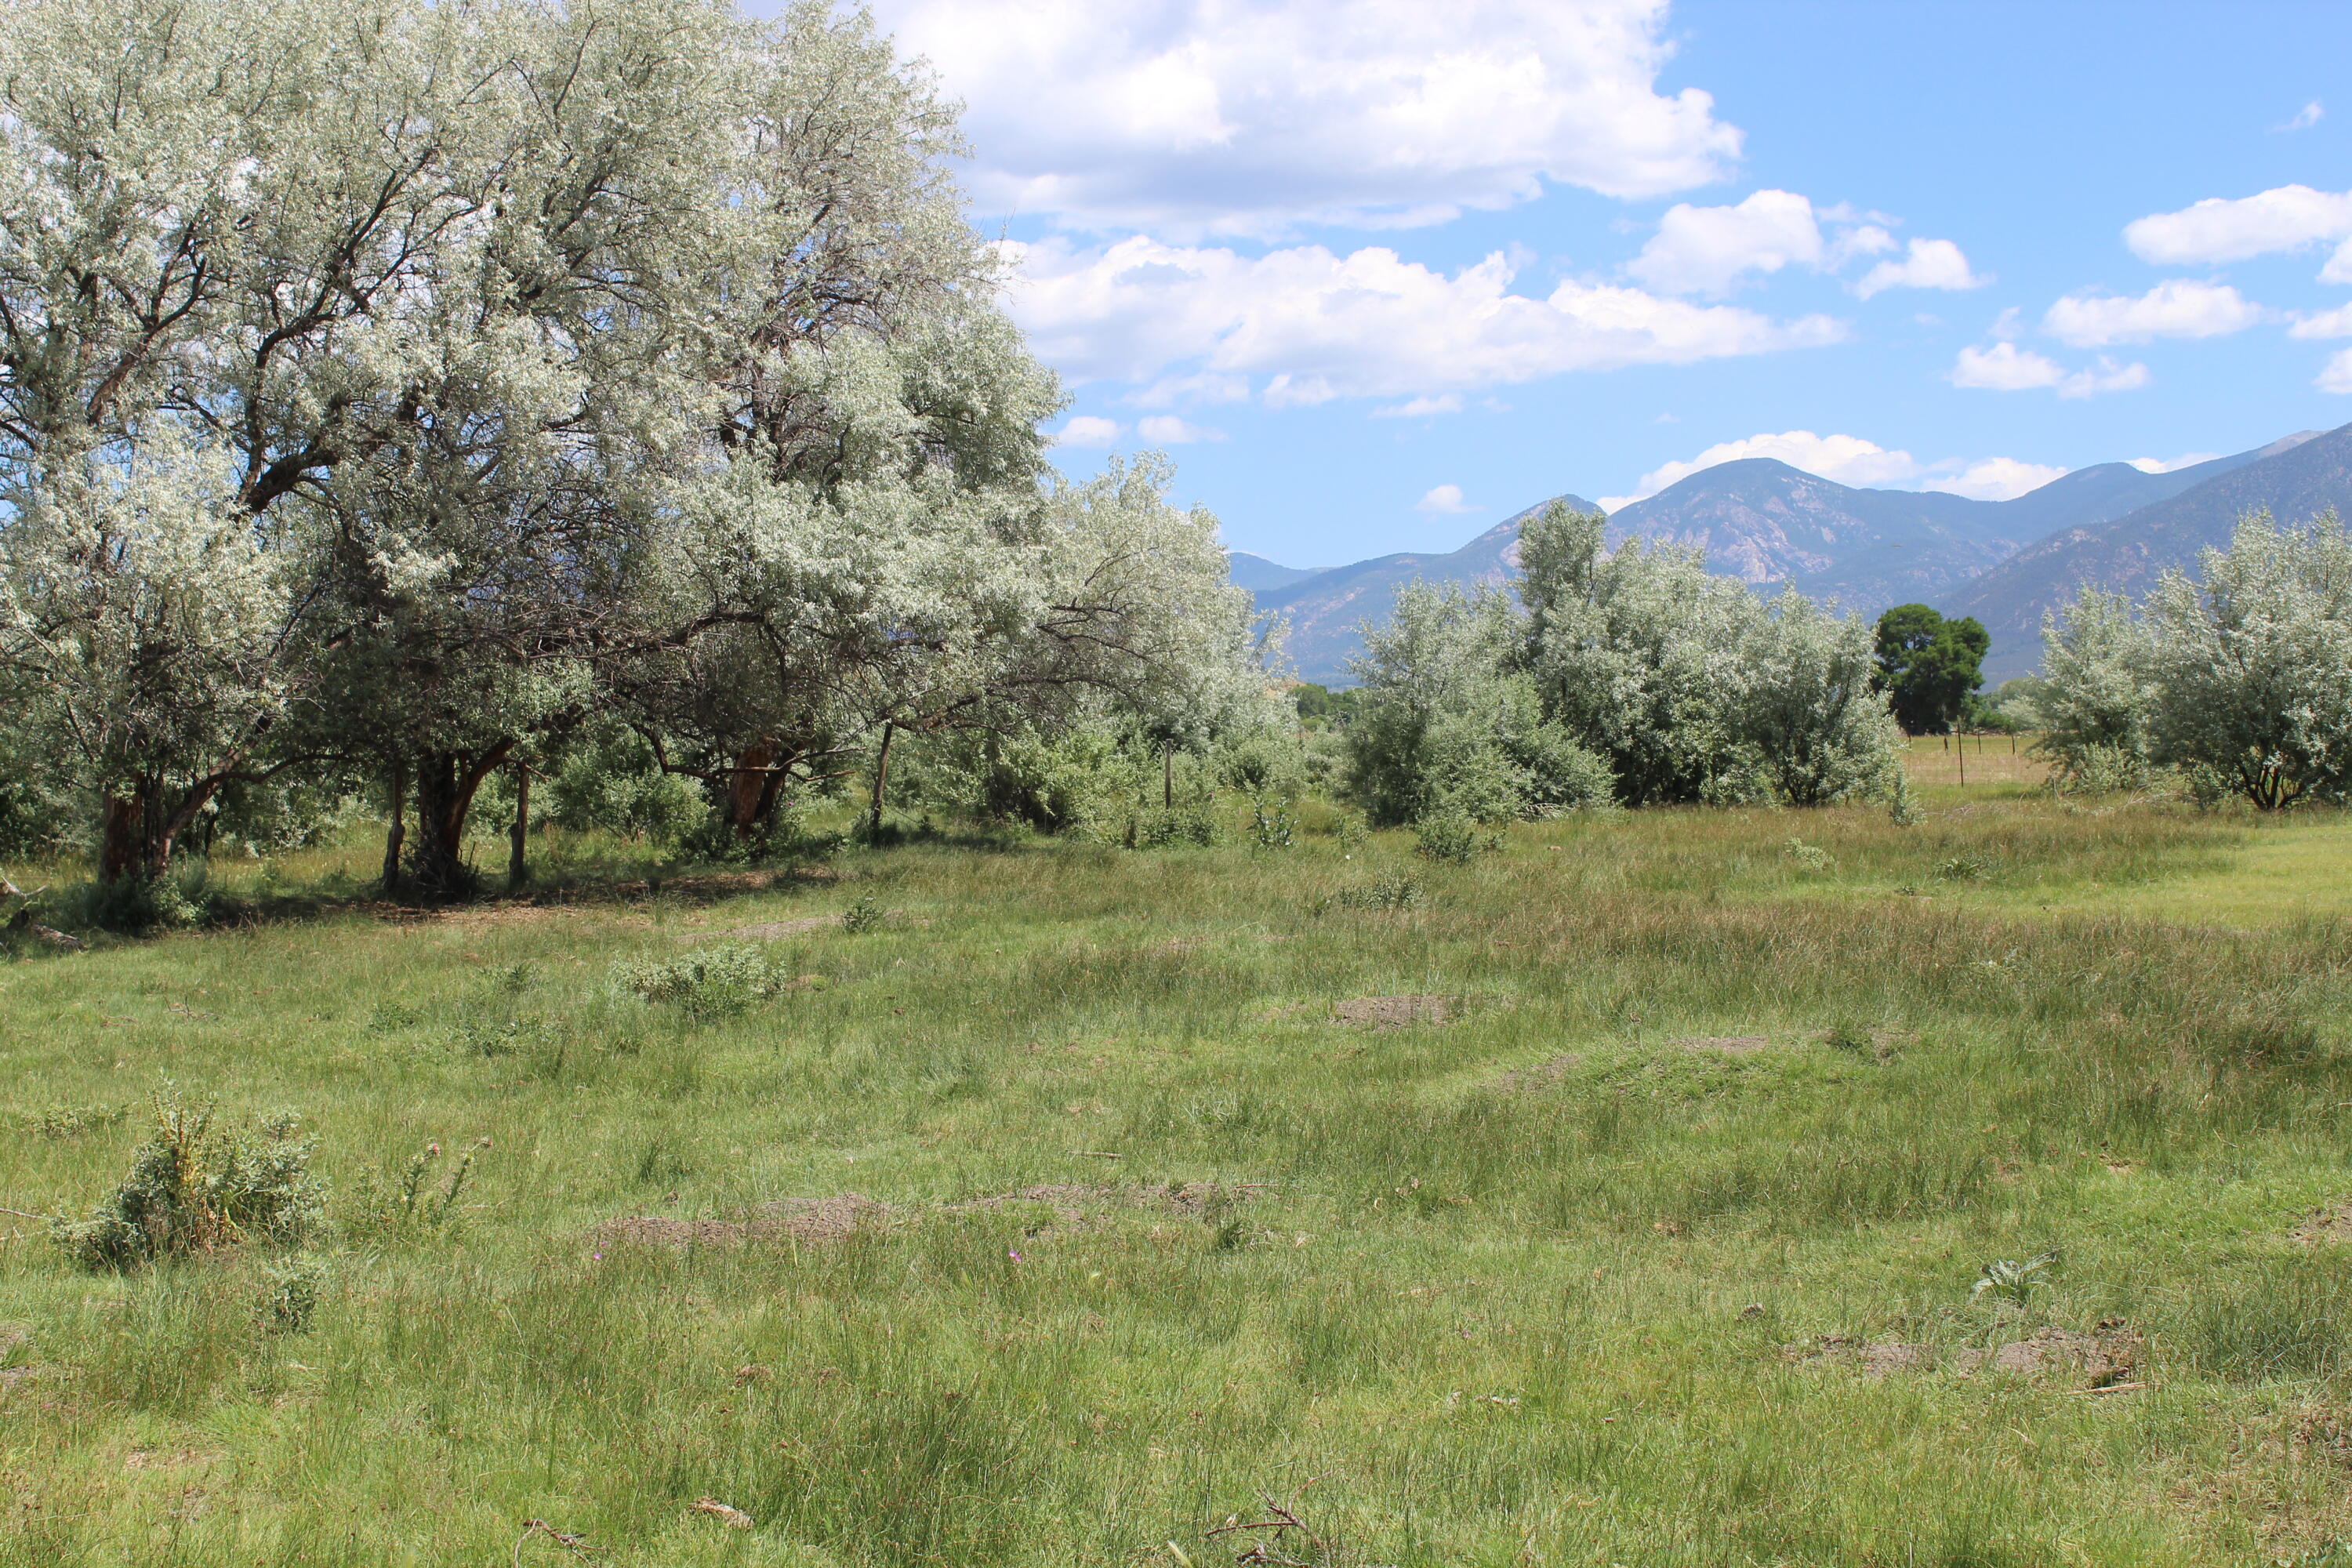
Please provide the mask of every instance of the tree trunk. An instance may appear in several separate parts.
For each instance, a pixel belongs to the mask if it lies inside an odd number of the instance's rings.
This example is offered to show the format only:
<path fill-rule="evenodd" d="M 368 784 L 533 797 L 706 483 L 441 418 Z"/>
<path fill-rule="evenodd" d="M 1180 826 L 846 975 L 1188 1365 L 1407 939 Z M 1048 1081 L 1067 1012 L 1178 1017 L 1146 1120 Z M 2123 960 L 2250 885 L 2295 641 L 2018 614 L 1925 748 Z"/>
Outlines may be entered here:
<path fill-rule="evenodd" d="M 1172 811 L 1172 764 L 1173 748 L 1171 743 L 1163 743 L 1163 809 Z"/>
<path fill-rule="evenodd" d="M 877 756 L 871 791 L 868 827 L 869 837 L 878 836 L 882 824 L 890 751 L 895 736 L 895 723 L 886 721 L 881 742 Z"/>
<path fill-rule="evenodd" d="M 144 792 L 137 789 L 128 797 L 109 791 L 103 800 L 99 871 L 101 883 L 113 884 L 136 875 L 143 858 L 142 854 L 145 812 Z"/>
<path fill-rule="evenodd" d="M 530 876 L 527 855 L 527 840 L 531 773 L 529 767 L 518 764 L 513 770 L 516 784 L 516 811 L 509 836 L 509 857 L 508 878 L 509 889 L 520 889 L 528 882 Z"/>
<path fill-rule="evenodd" d="M 417 842 L 410 868 L 419 889 L 430 896 L 446 898 L 462 896 L 474 890 L 475 876 L 463 861 L 463 835 L 471 803 L 482 783 L 512 749 L 512 742 L 503 742 L 477 757 L 441 752 L 425 758 L 415 770 Z"/>
<path fill-rule="evenodd" d="M 738 838 L 750 838 L 772 808 L 778 775 L 771 772 L 777 753 L 774 745 L 762 741 L 739 754 L 729 784 L 730 822 Z"/>
<path fill-rule="evenodd" d="M 406 771 L 404 763 L 394 762 L 389 781 L 390 816 L 382 869 L 382 888 L 385 895 L 390 896 L 398 890 L 402 880 L 402 855 L 405 838 Z"/>

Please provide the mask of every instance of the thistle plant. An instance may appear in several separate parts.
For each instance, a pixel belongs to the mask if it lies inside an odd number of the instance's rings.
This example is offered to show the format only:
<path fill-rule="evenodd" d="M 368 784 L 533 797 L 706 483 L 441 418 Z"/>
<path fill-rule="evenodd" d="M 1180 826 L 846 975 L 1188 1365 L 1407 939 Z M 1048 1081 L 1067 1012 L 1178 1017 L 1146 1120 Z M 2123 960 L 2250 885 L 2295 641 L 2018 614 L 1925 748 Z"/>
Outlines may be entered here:
<path fill-rule="evenodd" d="M 2061 1253 L 2052 1248 L 2025 1260 L 1996 1259 L 1987 1263 L 1971 1289 L 1971 1299 L 1990 1296 L 1997 1307 L 2013 1307 L 2021 1314 L 2030 1310 L 2033 1291 L 2050 1289 L 2053 1283 L 2048 1271 L 2060 1261 Z"/>

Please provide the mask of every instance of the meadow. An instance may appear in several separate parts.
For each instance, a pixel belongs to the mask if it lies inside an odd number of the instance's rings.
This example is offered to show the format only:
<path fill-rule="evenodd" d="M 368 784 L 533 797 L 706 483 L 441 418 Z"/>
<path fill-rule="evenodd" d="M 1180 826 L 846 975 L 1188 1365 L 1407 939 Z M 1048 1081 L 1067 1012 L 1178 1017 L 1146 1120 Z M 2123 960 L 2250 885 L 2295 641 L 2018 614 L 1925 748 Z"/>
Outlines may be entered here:
<path fill-rule="evenodd" d="M 299 1110 L 331 1190 L 316 1297 L 296 1330 L 268 1310 L 279 1261 L 246 1246 L 121 1275 L 78 1270 L 30 1216 L 0 1247 L 0 1564 L 2175 1564 L 2352 1563 L 2352 1226 L 2345 1109 L 2352 1109 L 2352 822 L 2317 812 L 2266 821 L 2165 799 L 2053 799 L 1996 739 L 1963 789 L 1933 741 L 1913 751 L 1924 821 L 1898 827 L 1883 808 L 1611 813 L 1527 825 L 1463 867 L 1416 858 L 1411 834 L 1345 835 L 1311 802 L 1295 847 L 1150 849 L 954 834 L 767 870 L 661 866 L 624 846 L 543 844 L 536 892 L 437 910 L 370 901 L 368 844 L 222 873 L 249 911 L 235 925 L 0 963 L 0 1203 L 28 1216 L 83 1213 L 121 1181 L 159 1084 L 238 1118 Z M 1986 1265 L 2049 1252 L 2043 1284 L 1972 1294 Z"/>

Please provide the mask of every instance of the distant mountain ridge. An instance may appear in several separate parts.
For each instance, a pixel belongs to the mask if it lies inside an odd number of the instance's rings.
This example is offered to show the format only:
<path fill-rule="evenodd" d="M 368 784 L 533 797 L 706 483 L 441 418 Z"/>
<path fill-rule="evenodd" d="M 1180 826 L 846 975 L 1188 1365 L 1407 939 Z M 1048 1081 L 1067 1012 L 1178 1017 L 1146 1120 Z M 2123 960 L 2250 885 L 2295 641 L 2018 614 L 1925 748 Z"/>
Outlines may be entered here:
<path fill-rule="evenodd" d="M 2158 474 L 2120 462 L 2087 466 L 2007 502 L 1982 501 L 1939 492 L 1849 488 L 1771 459 L 1745 459 L 1705 469 L 1609 517 L 1612 545 L 1635 535 L 1706 549 L 1711 569 L 1766 588 L 1781 584 L 1870 616 L 1895 603 L 1920 601 L 1984 620 L 1994 639 L 1986 669 L 1995 679 L 2027 670 L 2038 661 L 2041 613 L 2084 580 L 2141 591 L 2165 565 L 2189 563 L 2204 544 L 2223 542 L 2241 511 L 2265 505 L 2284 520 L 2299 521 L 2330 503 L 2352 513 L 2352 425 L 2332 433 L 2300 432 L 2260 448 Z M 1547 501 L 1510 517 L 1454 552 L 1395 554 L 1309 574 L 1237 553 L 1233 577 L 1291 622 L 1290 655 L 1302 679 L 1342 683 L 1360 646 L 1358 625 L 1385 617 L 1405 582 L 1504 584 L 1516 575 L 1518 527 Z M 1555 498 L 1589 511 L 1593 504 L 1570 495 Z"/>
<path fill-rule="evenodd" d="M 2326 433 L 2302 432 L 2276 442 L 2180 492 L 2111 521 L 2063 528 L 2037 541 L 1970 583 L 1948 608 L 1948 613 L 1975 616 L 1993 637 L 1985 668 L 1990 680 L 2027 672 L 2039 662 L 2041 618 L 2085 584 L 2141 596 L 2168 567 L 2191 568 L 2201 549 L 2225 547 L 2240 517 L 2265 509 L 2282 522 L 2298 524 L 2328 509 L 2352 513 L 2352 424 Z"/>

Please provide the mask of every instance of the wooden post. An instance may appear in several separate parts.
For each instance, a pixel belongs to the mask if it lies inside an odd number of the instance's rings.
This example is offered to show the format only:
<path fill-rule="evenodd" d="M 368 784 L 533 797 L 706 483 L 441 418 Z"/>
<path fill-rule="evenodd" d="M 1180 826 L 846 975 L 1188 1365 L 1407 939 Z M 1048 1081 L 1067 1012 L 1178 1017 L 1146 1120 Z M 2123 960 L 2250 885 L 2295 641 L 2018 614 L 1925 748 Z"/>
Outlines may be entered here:
<path fill-rule="evenodd" d="M 1173 748 L 1172 742 L 1163 742 L 1163 809 L 1172 811 L 1172 763 Z"/>
<path fill-rule="evenodd" d="M 1960 786 L 1964 788 L 1966 784 L 1966 776 L 1965 759 L 1966 755 L 1965 740 L 1964 735 L 1958 749 L 1958 780 Z"/>

